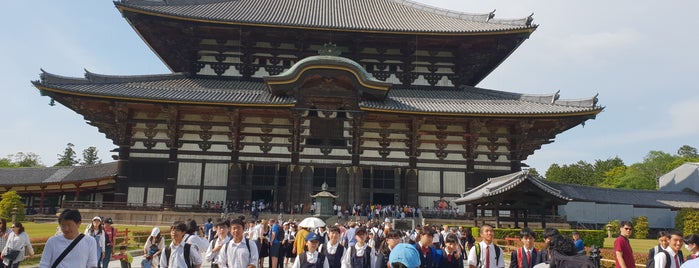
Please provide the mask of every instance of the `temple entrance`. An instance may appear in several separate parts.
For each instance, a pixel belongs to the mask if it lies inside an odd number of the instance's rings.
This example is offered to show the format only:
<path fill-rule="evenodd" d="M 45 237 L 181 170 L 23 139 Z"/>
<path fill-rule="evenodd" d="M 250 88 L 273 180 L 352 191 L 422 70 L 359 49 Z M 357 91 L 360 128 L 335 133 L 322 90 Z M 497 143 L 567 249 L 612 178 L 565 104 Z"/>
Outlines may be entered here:
<path fill-rule="evenodd" d="M 373 203 L 375 204 L 386 205 L 390 205 L 394 204 L 394 194 L 392 193 L 374 193 L 373 196 Z"/>
<path fill-rule="evenodd" d="M 264 201 L 262 202 L 267 203 L 272 206 L 273 196 L 272 190 L 252 190 L 252 196 L 251 200 L 256 201 Z"/>

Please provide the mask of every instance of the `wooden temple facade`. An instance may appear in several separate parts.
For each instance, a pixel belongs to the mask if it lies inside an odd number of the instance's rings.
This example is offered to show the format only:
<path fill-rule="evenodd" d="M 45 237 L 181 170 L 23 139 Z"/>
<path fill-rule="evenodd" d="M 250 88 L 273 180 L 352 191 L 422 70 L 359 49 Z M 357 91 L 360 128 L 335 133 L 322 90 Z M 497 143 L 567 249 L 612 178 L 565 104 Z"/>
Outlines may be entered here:
<path fill-rule="evenodd" d="M 530 95 L 479 88 L 475 86 L 501 63 L 536 29 L 529 17 L 518 20 L 496 20 L 493 14 L 467 14 L 430 7 L 410 1 L 380 0 L 353 1 L 319 0 L 308 6 L 306 1 L 219 0 L 175 1 L 116 1 L 117 9 L 173 73 L 160 75 L 112 76 L 87 72 L 84 78 L 65 77 L 45 72 L 33 84 L 45 95 L 80 114 L 118 147 L 118 171 L 113 190 L 113 201 L 133 203 L 162 203 L 167 207 L 189 206 L 207 201 L 239 201 L 264 199 L 274 205 L 308 203 L 310 194 L 319 192 L 324 182 L 343 205 L 375 203 L 429 206 L 442 196 L 453 198 L 493 177 L 519 171 L 527 157 L 543 145 L 552 142 L 556 135 L 595 117 L 602 109 L 596 99 L 560 100 L 558 94 Z"/>

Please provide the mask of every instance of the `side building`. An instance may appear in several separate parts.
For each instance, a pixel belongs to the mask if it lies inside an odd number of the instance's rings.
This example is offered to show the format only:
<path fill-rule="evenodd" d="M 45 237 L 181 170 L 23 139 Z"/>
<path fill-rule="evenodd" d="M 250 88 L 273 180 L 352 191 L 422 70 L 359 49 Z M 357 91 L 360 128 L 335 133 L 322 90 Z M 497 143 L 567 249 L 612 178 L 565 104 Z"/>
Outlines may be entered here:
<path fill-rule="evenodd" d="M 310 202 L 309 194 L 318 193 L 325 182 L 343 205 L 377 203 L 427 207 L 443 196 L 452 198 L 492 177 L 520 171 L 525 159 L 562 132 L 592 119 L 603 110 L 595 97 L 581 100 L 561 100 L 558 94 L 530 95 L 480 88 L 475 86 L 508 57 L 536 28 L 531 17 L 515 20 L 498 20 L 491 14 L 467 14 L 435 8 L 409 1 L 381 0 L 339 2 L 331 0 L 305 1 L 216 0 L 177 1 L 121 1 L 114 3 L 127 21 L 172 71 L 172 75 L 112 76 L 87 72 L 84 78 L 72 78 L 44 72 L 34 84 L 42 94 L 80 114 L 116 145 L 118 172 L 112 192 L 104 192 L 104 200 L 128 203 L 162 202 L 166 207 L 191 206 L 202 202 L 264 200 L 276 206 Z"/>

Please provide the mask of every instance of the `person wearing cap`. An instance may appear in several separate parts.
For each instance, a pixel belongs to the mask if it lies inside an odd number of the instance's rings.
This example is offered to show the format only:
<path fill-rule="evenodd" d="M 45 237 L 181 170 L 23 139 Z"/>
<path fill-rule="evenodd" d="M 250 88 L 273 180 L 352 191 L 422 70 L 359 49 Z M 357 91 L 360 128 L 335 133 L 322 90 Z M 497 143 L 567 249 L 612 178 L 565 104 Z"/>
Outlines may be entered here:
<path fill-rule="evenodd" d="M 114 252 L 115 237 L 117 236 L 117 229 L 112 226 L 113 222 L 112 218 L 106 218 L 104 221 L 105 244 L 105 256 L 102 262 L 102 267 L 107 268 L 111 259 L 111 257 Z"/>
<path fill-rule="evenodd" d="M 355 236 L 356 244 L 347 248 L 344 253 L 341 262 L 341 268 L 369 268 L 371 264 L 371 258 L 372 248 L 366 243 L 368 234 L 367 235 L 367 231 L 364 227 L 356 228 Z"/>
<path fill-rule="evenodd" d="M 420 267 L 421 262 L 420 255 L 415 247 L 409 244 L 405 243 L 398 243 L 392 250 L 388 258 L 388 262 L 391 268 L 415 268 Z"/>
<path fill-rule="evenodd" d="M 92 220 L 91 224 L 87 227 L 85 231 L 85 235 L 92 238 L 96 241 L 96 251 L 98 263 L 98 267 L 102 267 L 102 259 L 105 258 L 105 239 L 104 228 L 101 217 L 95 216 Z"/>
<path fill-rule="evenodd" d="M 292 268 L 330 268 L 329 263 L 326 259 L 324 255 L 318 251 L 320 243 L 320 236 L 314 232 L 310 232 L 305 236 L 306 245 L 305 252 L 298 255 L 291 267 Z"/>
<path fill-rule="evenodd" d="M 144 252 L 144 258 L 141 263 L 144 268 L 158 267 L 159 263 L 159 257 L 161 253 L 165 246 L 165 240 L 162 236 L 159 227 L 154 227 L 151 232 L 143 248 Z"/>

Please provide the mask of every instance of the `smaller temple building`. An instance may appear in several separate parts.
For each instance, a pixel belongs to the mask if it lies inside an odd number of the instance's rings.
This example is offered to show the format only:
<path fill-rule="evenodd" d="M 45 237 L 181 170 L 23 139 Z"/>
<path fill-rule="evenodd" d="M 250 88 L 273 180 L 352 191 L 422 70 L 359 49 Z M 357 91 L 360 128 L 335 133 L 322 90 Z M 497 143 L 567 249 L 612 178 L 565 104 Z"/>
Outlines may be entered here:
<path fill-rule="evenodd" d="M 575 226 L 599 227 L 613 220 L 630 220 L 635 217 L 648 216 L 650 228 L 674 228 L 674 220 L 678 209 L 691 208 L 699 209 L 699 193 L 688 191 L 667 191 L 620 189 L 595 187 L 552 182 L 533 176 L 525 170 L 489 179 L 484 183 L 464 193 L 453 202 L 459 205 L 470 205 L 476 222 L 493 221 L 498 225 L 502 222 L 514 222 L 514 227 L 526 226 L 532 222 L 540 222 L 543 227 L 552 222 L 565 222 Z"/>

